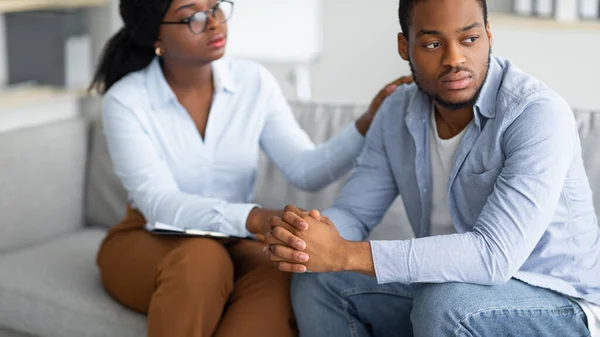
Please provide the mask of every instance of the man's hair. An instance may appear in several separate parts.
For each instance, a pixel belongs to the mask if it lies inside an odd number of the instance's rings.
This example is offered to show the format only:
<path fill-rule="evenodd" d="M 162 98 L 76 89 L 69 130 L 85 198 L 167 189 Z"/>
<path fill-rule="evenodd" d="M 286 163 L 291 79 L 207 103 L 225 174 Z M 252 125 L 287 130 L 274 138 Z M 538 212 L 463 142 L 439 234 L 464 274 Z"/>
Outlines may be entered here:
<path fill-rule="evenodd" d="M 398 12 L 401 29 L 405 37 L 408 39 L 409 33 L 409 29 L 411 22 L 412 16 L 412 12 L 415 5 L 419 2 L 426 1 L 424 0 L 400 0 Z M 472 0 L 478 2 L 482 8 L 484 19 L 484 25 L 487 25 L 488 21 L 488 15 L 487 4 L 486 0 Z"/>

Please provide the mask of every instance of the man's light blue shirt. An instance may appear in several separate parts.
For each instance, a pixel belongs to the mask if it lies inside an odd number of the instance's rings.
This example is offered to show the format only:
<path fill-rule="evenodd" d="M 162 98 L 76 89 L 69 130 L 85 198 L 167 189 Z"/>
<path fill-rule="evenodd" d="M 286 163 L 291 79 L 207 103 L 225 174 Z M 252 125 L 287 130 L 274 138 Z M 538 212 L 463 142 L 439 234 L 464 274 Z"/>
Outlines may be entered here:
<path fill-rule="evenodd" d="M 413 85 L 401 87 L 384 102 L 367 136 L 366 144 L 351 178 L 332 207 L 324 212 L 335 223 L 343 237 L 350 240 L 364 240 L 381 219 L 395 198 L 401 196 L 411 225 L 418 238 L 404 241 L 372 241 L 371 246 L 378 282 L 425 283 L 462 282 L 488 285 L 501 284 L 514 277 L 528 283 L 600 305 L 600 232 L 592 202 L 592 194 L 583 164 L 579 139 L 574 116 L 568 104 L 554 92 L 507 61 L 492 56 L 488 77 L 474 108 L 474 115 L 456 152 L 448 181 L 449 209 L 456 234 L 444 236 L 429 236 L 432 195 L 432 179 L 429 149 L 429 136 L 432 100 Z"/>

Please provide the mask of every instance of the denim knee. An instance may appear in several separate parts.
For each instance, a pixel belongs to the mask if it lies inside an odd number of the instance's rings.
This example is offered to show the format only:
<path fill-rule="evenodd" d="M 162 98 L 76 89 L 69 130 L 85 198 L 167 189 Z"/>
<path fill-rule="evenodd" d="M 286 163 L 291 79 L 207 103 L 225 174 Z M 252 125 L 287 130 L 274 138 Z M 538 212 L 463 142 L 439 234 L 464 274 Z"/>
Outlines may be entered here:
<path fill-rule="evenodd" d="M 460 321 L 462 313 L 466 308 L 469 300 L 477 300 L 469 296 L 469 287 L 464 284 L 456 283 L 446 283 L 444 284 L 424 284 L 413 301 L 413 309 L 411 313 L 411 319 L 415 332 L 415 336 L 421 335 L 418 333 L 424 329 L 430 333 L 434 331 L 442 331 L 449 328 L 454 324 Z"/>
<path fill-rule="evenodd" d="M 321 273 L 308 273 L 304 274 L 295 274 L 292 278 L 290 295 L 295 308 L 312 308 L 325 298 L 331 298 L 333 289 L 331 289 L 333 274 Z"/>

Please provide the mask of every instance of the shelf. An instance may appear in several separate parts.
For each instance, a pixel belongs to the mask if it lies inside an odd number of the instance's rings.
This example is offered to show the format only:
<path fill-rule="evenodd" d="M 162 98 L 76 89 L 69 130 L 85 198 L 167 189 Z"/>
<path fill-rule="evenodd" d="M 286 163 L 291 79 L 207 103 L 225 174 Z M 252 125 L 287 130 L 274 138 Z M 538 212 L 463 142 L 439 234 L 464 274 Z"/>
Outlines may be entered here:
<path fill-rule="evenodd" d="M 0 0 L 0 13 L 29 11 L 75 8 L 85 7 L 100 6 L 109 3 L 111 0 Z"/>
<path fill-rule="evenodd" d="M 504 27 L 508 26 L 512 28 L 532 28 L 541 29 L 568 30 L 595 31 L 600 32 L 600 20 L 565 21 L 558 21 L 551 18 L 528 17 L 507 13 L 491 13 L 489 16 L 489 21 L 492 28 L 497 27 Z"/>
<path fill-rule="evenodd" d="M 0 110 L 10 108 L 16 108 L 24 105 L 56 98 L 61 98 L 67 96 L 80 95 L 75 91 L 70 91 L 65 89 L 50 87 L 52 86 L 27 86 L 29 87 L 17 88 L 13 88 L 4 90 L 0 90 Z"/>
<path fill-rule="evenodd" d="M 0 133 L 70 118 L 77 116 L 80 112 L 79 102 L 84 92 L 83 90 L 69 90 L 58 88 L 43 86 L 27 86 L 29 87 L 13 88 L 0 91 Z"/>

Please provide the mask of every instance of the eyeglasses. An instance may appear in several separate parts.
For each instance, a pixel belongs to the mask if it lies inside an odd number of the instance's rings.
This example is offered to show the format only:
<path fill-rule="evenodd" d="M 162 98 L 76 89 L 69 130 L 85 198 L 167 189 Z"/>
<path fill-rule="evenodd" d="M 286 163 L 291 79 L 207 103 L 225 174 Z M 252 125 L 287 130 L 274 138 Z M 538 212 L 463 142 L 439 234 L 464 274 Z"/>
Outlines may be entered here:
<path fill-rule="evenodd" d="M 193 34 L 198 35 L 206 31 L 208 26 L 209 16 L 211 16 L 220 23 L 226 23 L 231 17 L 233 13 L 233 2 L 225 0 L 221 1 L 217 2 L 217 4 L 208 11 L 204 12 L 198 12 L 192 15 L 192 16 L 181 21 L 175 22 L 164 21 L 160 24 L 187 25 Z"/>

